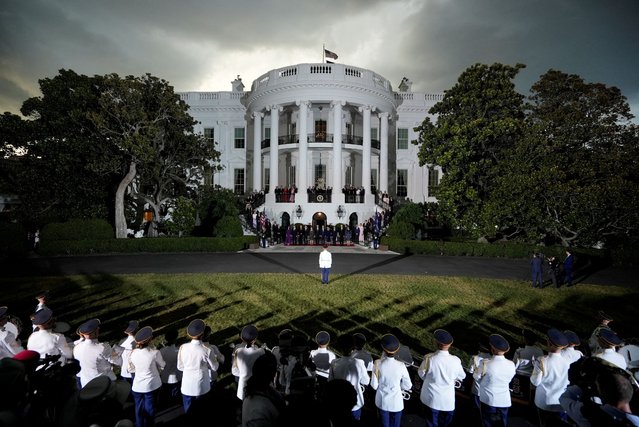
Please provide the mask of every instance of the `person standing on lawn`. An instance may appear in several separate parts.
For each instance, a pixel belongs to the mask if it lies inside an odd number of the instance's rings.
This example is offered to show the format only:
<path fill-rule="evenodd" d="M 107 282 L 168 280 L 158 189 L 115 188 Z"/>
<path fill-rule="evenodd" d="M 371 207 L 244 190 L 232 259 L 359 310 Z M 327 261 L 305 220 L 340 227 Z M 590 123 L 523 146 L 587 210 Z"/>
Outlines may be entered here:
<path fill-rule="evenodd" d="M 325 243 L 323 246 L 323 250 L 320 252 L 319 259 L 319 265 L 321 272 L 321 280 L 322 284 L 328 284 L 329 280 L 329 275 L 332 264 L 332 255 L 330 251 L 328 251 L 328 244 Z"/>

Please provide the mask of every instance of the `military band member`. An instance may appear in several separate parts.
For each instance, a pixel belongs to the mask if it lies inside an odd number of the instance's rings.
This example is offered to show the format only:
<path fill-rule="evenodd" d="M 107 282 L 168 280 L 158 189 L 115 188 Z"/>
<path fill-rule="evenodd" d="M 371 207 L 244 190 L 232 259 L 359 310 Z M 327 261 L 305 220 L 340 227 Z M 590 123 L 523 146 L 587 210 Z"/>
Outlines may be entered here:
<path fill-rule="evenodd" d="M 139 325 L 138 321 L 129 321 L 124 331 L 126 338 L 119 344 L 117 349 L 121 356 L 122 362 L 120 376 L 131 385 L 133 381 L 133 373 L 129 372 L 129 357 L 135 345 L 135 334 Z"/>
<path fill-rule="evenodd" d="M 187 414 L 193 401 L 200 399 L 208 393 L 211 389 L 211 384 L 210 371 L 216 371 L 219 365 L 212 350 L 203 344 L 202 337 L 205 332 L 205 322 L 199 318 L 190 322 L 187 328 L 187 334 L 191 339 L 191 341 L 180 346 L 178 353 L 177 364 L 177 369 L 183 372 L 181 389 L 184 411 Z"/>
<path fill-rule="evenodd" d="M 488 341 L 488 337 L 483 337 L 478 344 L 478 353 L 470 358 L 472 359 L 469 364 L 468 371 L 470 374 L 474 374 L 479 368 L 483 359 L 486 359 L 491 357 L 489 345 Z M 474 400 L 476 408 L 480 409 L 479 390 L 479 382 L 473 378 L 473 384 L 471 390 Z"/>
<path fill-rule="evenodd" d="M 601 358 L 623 369 L 627 369 L 627 362 L 624 356 L 616 352 L 616 347 L 622 345 L 623 341 L 618 337 L 616 333 L 609 329 L 600 329 L 598 337 L 599 346 L 601 350 L 592 356 Z"/>
<path fill-rule="evenodd" d="M 237 397 L 242 401 L 244 397 L 244 390 L 247 381 L 252 374 L 252 367 L 258 357 L 265 353 L 265 349 L 254 345 L 258 335 L 258 329 L 253 325 L 248 325 L 243 328 L 240 334 L 242 345 L 236 348 L 233 353 L 232 374 L 238 377 Z"/>
<path fill-rule="evenodd" d="M 157 349 L 149 345 L 153 337 L 153 329 L 147 326 L 140 329 L 135 335 L 136 348 L 132 350 L 129 360 L 129 371 L 135 373 L 132 386 L 135 405 L 136 427 L 150 427 L 154 425 L 159 392 L 162 385 L 160 373 L 165 367 L 165 362 Z"/>
<path fill-rule="evenodd" d="M 7 357 L 12 357 L 24 350 L 18 341 L 16 336 L 6 326 L 9 320 L 7 313 L 8 309 L 5 305 L 0 308 L 0 359 Z"/>
<path fill-rule="evenodd" d="M 512 359 L 516 367 L 516 373 L 528 377 L 532 374 L 533 368 L 533 361 L 543 356 L 544 354 L 542 349 L 536 345 L 537 341 L 537 336 L 531 330 L 525 329 L 522 332 L 524 343 L 524 347 L 517 348 Z"/>
<path fill-rule="evenodd" d="M 353 345 L 354 347 L 350 355 L 363 361 L 367 371 L 372 373 L 373 365 L 373 358 L 370 352 L 364 349 L 367 339 L 365 335 L 361 333 L 354 333 L 353 336 Z"/>
<path fill-rule="evenodd" d="M 561 354 L 562 350 L 568 346 L 569 342 L 566 336 L 560 331 L 556 329 L 550 329 L 547 334 L 548 355 L 542 357 L 534 361 L 534 368 L 531 378 L 531 384 L 537 387 L 534 400 L 537 408 L 541 427 L 548 425 L 554 425 L 566 419 L 567 418 L 560 404 L 559 399 L 566 389 L 569 383 L 568 374 L 570 364 Z"/>
<path fill-rule="evenodd" d="M 583 353 L 579 350 L 575 348 L 581 344 L 580 339 L 576 333 L 567 329 L 564 334 L 568 340 L 568 345 L 563 349 L 561 353 L 564 358 L 571 364 L 584 357 Z"/>
<path fill-rule="evenodd" d="M 467 376 L 458 357 L 450 354 L 449 350 L 454 340 L 450 333 L 442 329 L 434 331 L 434 339 L 438 350 L 425 356 L 418 370 L 418 375 L 423 381 L 420 397 L 421 402 L 426 406 L 426 424 L 430 427 L 437 426 L 446 427 L 452 423 L 455 407 L 455 383 L 461 381 Z"/>
<path fill-rule="evenodd" d="M 474 379 L 480 383 L 480 391 L 481 413 L 482 420 L 485 427 L 501 426 L 506 427 L 508 419 L 508 410 L 511 405 L 511 398 L 509 385 L 516 373 L 515 366 L 513 362 L 505 358 L 505 354 L 509 351 L 510 347 L 508 342 L 505 338 L 498 334 L 493 334 L 489 336 L 492 358 L 482 360 L 479 368 L 474 374 Z"/>
<path fill-rule="evenodd" d="M 73 352 L 66 339 L 63 335 L 52 331 L 55 324 L 55 319 L 51 310 L 46 308 L 36 312 L 33 316 L 33 323 L 37 330 L 30 335 L 27 344 L 27 349 L 35 351 L 39 353 L 42 360 L 48 355 L 54 356 L 59 355 L 61 356 L 60 360 L 62 364 L 66 364 L 66 360 L 73 358 Z"/>
<path fill-rule="evenodd" d="M 79 328 L 78 331 L 84 340 L 76 345 L 73 351 L 74 358 L 80 363 L 80 370 L 79 374 L 81 386 L 84 387 L 91 380 L 99 376 L 106 376 L 113 381 L 117 379 L 112 366 L 121 364 L 121 359 L 116 351 L 107 343 L 98 342 L 100 322 L 98 319 L 91 319 L 82 324 Z"/>
<path fill-rule="evenodd" d="M 334 359 L 330 365 L 328 379 L 329 382 L 335 379 L 347 380 L 353 387 L 356 393 L 356 402 L 351 411 L 354 419 L 359 420 L 361 419 L 362 408 L 365 404 L 363 387 L 369 386 L 370 378 L 363 361 L 350 354 L 350 355 Z M 352 345 L 352 336 L 347 336 L 342 342 L 345 350 L 349 350 Z"/>
<path fill-rule="evenodd" d="M 600 310 L 597 314 L 597 318 L 599 322 L 597 326 L 593 331 L 588 341 L 588 345 L 590 350 L 590 354 L 593 355 L 601 351 L 602 349 L 599 344 L 599 333 L 603 330 L 612 330 L 609 325 L 613 320 L 613 318 L 604 312 Z"/>
<path fill-rule="evenodd" d="M 376 390 L 375 403 L 379 411 L 381 423 L 383 427 L 399 427 L 401 423 L 401 419 L 404 406 L 403 391 L 410 391 L 412 387 L 412 383 L 406 366 L 404 362 L 398 360 L 394 357 L 400 347 L 400 342 L 392 333 L 382 336 L 381 343 L 384 351 L 381 358 L 375 361 L 371 378 L 371 387 Z"/>

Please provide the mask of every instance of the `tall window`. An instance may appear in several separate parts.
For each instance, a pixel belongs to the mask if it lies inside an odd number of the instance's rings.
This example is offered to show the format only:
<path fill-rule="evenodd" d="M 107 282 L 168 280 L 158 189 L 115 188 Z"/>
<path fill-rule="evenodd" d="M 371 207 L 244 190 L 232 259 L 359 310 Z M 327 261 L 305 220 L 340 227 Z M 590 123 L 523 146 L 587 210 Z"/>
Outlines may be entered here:
<path fill-rule="evenodd" d="M 270 190 L 270 168 L 264 168 L 264 180 L 263 178 L 264 185 L 264 189 L 267 194 Z"/>
<path fill-rule="evenodd" d="M 235 128 L 234 131 L 234 145 L 235 149 L 244 149 L 245 147 L 245 130 L 242 126 L 242 128 Z"/>
<path fill-rule="evenodd" d="M 351 166 L 347 166 L 345 170 L 345 185 L 348 186 L 352 186 L 353 184 L 353 167 Z"/>
<path fill-rule="evenodd" d="M 398 128 L 397 137 L 397 149 L 402 150 L 408 149 L 408 129 L 406 128 Z"/>
<path fill-rule="evenodd" d="M 371 128 L 371 139 L 374 140 L 378 140 L 378 129 L 376 128 Z"/>
<path fill-rule="evenodd" d="M 245 171 L 242 167 L 238 169 L 234 169 L 234 190 L 235 194 L 244 194 L 245 182 Z"/>
<path fill-rule="evenodd" d="M 287 186 L 290 187 L 296 185 L 296 166 L 292 165 L 287 170 L 287 178 L 286 183 L 287 181 Z"/>
<path fill-rule="evenodd" d="M 326 165 L 321 164 L 317 164 L 316 166 L 315 164 L 315 185 L 322 187 L 326 186 Z"/>
<path fill-rule="evenodd" d="M 439 186 L 439 171 L 431 166 L 428 173 L 428 191 L 429 195 L 433 197 L 437 197 Z"/>
<path fill-rule="evenodd" d="M 371 190 L 372 190 L 376 191 L 378 186 L 378 178 L 377 169 L 371 169 Z"/>
<path fill-rule="evenodd" d="M 327 140 L 326 136 L 326 125 L 327 121 L 319 120 L 315 122 L 315 141 L 318 141 L 323 142 Z"/>
<path fill-rule="evenodd" d="M 214 128 L 204 128 L 204 137 L 209 144 L 213 145 L 214 143 Z"/>
<path fill-rule="evenodd" d="M 271 128 L 269 127 L 264 129 L 264 139 L 266 140 L 270 140 L 271 134 Z"/>
<path fill-rule="evenodd" d="M 404 169 L 397 169 L 397 180 L 396 193 L 398 197 L 406 197 L 407 195 L 408 174 L 408 170 Z"/>

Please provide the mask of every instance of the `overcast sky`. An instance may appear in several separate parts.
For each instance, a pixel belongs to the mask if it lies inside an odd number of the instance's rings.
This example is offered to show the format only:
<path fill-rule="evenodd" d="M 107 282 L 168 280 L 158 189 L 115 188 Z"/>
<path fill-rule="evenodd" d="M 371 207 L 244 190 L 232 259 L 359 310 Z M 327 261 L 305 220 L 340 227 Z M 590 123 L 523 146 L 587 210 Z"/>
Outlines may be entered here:
<path fill-rule="evenodd" d="M 551 68 L 582 76 L 585 80 L 618 87 L 630 102 L 634 115 L 639 117 L 639 0 L 304 0 L 0 0 L 0 112 L 9 111 L 17 113 L 24 99 L 39 95 L 38 79 L 55 76 L 61 67 L 89 75 L 100 74 L 141 75 L 147 72 L 167 80 L 179 91 L 228 91 L 234 78 L 240 74 L 248 91 L 253 80 L 271 69 L 298 63 L 322 62 L 322 45 L 339 55 L 338 62 L 370 69 L 389 79 L 395 89 L 404 75 L 412 80 L 414 91 L 440 92 L 451 87 L 466 68 L 476 63 L 526 64 L 516 81 L 519 91 L 525 94 L 541 75 Z"/>

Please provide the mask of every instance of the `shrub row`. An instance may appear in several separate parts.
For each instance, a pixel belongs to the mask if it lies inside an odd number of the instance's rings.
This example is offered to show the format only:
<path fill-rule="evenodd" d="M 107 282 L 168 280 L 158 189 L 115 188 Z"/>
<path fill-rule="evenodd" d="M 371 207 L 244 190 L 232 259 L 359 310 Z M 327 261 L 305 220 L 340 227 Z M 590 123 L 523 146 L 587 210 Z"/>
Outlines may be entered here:
<path fill-rule="evenodd" d="M 181 238 L 169 237 L 126 239 L 72 240 L 42 241 L 38 250 L 40 255 L 80 255 L 102 253 L 142 253 L 147 252 L 151 253 L 174 252 L 234 252 L 247 249 L 251 243 L 257 243 L 257 238 L 253 236 L 242 236 L 244 237 L 230 238 L 185 237 Z"/>
<path fill-rule="evenodd" d="M 512 258 L 529 258 L 533 252 L 542 253 L 545 257 L 556 256 L 562 260 L 565 256 L 565 248 L 558 246 L 546 247 L 522 244 L 498 242 L 490 244 L 484 243 L 460 242 L 405 240 L 388 238 L 383 240 L 383 243 L 388 245 L 390 250 L 402 253 L 459 256 L 478 256 Z M 573 255 L 578 259 L 597 260 L 597 262 L 608 262 L 610 255 L 607 251 L 592 249 L 584 249 L 573 250 Z"/>
<path fill-rule="evenodd" d="M 50 241 L 63 240 L 67 241 L 72 240 L 103 240 L 113 239 L 115 236 L 113 228 L 105 219 L 72 219 L 66 222 L 47 224 L 42 230 L 40 237 L 41 241 Z"/>

